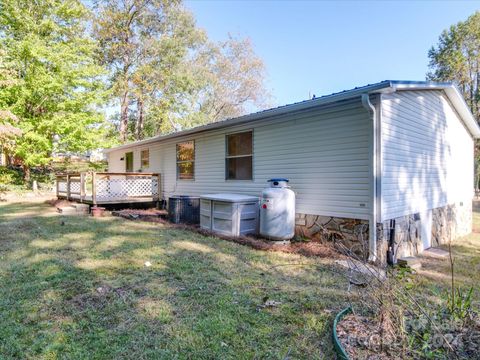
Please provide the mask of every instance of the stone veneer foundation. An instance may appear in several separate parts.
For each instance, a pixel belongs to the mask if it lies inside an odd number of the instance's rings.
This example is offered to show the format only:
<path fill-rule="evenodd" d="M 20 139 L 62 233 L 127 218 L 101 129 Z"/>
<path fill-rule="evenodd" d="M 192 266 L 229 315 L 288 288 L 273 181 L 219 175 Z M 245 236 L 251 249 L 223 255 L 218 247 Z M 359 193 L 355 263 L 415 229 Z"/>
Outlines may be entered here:
<path fill-rule="evenodd" d="M 368 259 L 369 239 L 369 225 L 367 220 L 363 220 L 303 214 L 296 214 L 296 227 L 295 231 L 297 236 L 324 242 L 340 242 L 364 259 Z M 472 229 L 472 202 L 466 203 L 457 203 L 438 208 L 432 209 L 432 246 L 437 246 L 459 237 L 469 234 Z M 395 241 L 396 257 L 415 255 L 423 251 L 421 236 L 421 219 L 418 213 L 395 218 Z M 390 233 L 390 220 L 377 224 L 377 263 L 385 265 Z"/>
<path fill-rule="evenodd" d="M 340 242 L 364 259 L 368 255 L 368 233 L 369 225 L 367 220 L 363 220 L 304 214 L 296 214 L 296 226 L 295 230 L 296 236 L 324 242 Z"/>
<path fill-rule="evenodd" d="M 462 236 L 469 234 L 472 230 L 472 202 L 453 204 L 438 208 L 432 209 L 432 229 L 431 246 L 433 247 L 441 245 Z M 421 235 L 422 218 L 416 214 L 395 218 L 395 241 L 396 257 L 410 256 L 418 254 L 424 250 Z M 377 238 L 378 252 L 380 256 L 380 262 L 385 262 L 384 256 L 387 250 L 390 231 L 390 222 L 389 220 L 377 225 Z"/>

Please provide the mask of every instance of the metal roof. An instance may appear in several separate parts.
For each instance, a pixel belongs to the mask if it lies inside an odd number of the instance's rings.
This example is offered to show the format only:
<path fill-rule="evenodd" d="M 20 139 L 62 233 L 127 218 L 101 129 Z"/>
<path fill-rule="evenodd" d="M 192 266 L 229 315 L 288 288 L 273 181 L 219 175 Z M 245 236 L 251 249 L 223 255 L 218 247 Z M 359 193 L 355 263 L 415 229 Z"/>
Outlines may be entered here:
<path fill-rule="evenodd" d="M 412 81 L 386 80 L 380 82 L 358 87 L 352 89 L 326 95 L 303 101 L 281 106 L 234 118 L 224 120 L 169 134 L 165 135 L 161 135 L 115 147 L 104 151 L 106 153 L 113 151 L 151 143 L 164 140 L 203 132 L 207 131 L 266 119 L 271 117 L 307 109 L 339 101 L 351 99 L 366 93 L 371 94 L 386 92 L 393 92 L 399 90 L 443 90 L 446 94 L 460 116 L 471 133 L 476 138 L 480 138 L 480 127 L 470 111 L 463 97 L 458 89 L 453 83 L 447 82 Z"/>

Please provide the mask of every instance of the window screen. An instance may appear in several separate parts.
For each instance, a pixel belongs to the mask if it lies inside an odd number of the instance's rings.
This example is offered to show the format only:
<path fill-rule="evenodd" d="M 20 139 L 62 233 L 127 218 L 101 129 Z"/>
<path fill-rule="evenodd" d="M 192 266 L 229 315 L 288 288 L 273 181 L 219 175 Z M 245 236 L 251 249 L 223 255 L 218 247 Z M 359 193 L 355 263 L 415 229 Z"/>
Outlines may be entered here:
<path fill-rule="evenodd" d="M 189 141 L 187 142 L 179 143 L 176 145 L 177 159 L 177 179 L 194 180 L 194 173 L 195 151 L 195 146 L 194 141 Z"/>
<path fill-rule="evenodd" d="M 252 180 L 253 176 L 253 168 L 252 164 L 253 158 L 253 140 L 252 131 L 232 134 L 227 135 L 226 140 L 227 149 L 226 160 L 226 179 L 231 180 Z"/>
<path fill-rule="evenodd" d="M 147 149 L 141 151 L 141 168 L 144 169 L 149 167 L 149 150 Z"/>

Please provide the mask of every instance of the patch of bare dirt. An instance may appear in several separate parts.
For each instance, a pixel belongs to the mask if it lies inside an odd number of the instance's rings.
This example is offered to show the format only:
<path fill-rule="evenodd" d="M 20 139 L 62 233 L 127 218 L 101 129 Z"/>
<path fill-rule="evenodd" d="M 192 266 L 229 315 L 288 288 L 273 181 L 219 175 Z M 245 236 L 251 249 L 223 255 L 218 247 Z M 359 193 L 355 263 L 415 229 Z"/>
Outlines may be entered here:
<path fill-rule="evenodd" d="M 166 215 L 166 211 L 164 210 L 160 210 L 153 208 L 149 208 L 151 209 L 125 209 L 117 211 L 117 213 L 124 215 L 132 215 L 130 214 L 139 215 L 148 215 L 161 216 Z"/>
<path fill-rule="evenodd" d="M 135 298 L 145 296 L 147 292 L 146 288 L 135 286 L 126 286 L 114 288 L 108 285 L 100 285 L 95 289 L 87 293 L 80 294 L 72 298 L 70 302 L 72 305 L 80 310 L 85 310 L 89 308 L 98 309 L 104 308 L 107 304 L 118 300 L 127 301 L 131 300 Z"/>
<path fill-rule="evenodd" d="M 261 239 L 258 239 L 250 237 L 242 237 L 236 238 L 220 237 L 227 240 L 244 245 L 246 245 L 258 250 L 269 251 L 278 251 L 288 253 L 300 254 L 304 256 L 317 257 L 340 258 L 341 256 L 333 247 L 327 244 L 312 241 L 310 242 L 292 242 L 288 244 L 279 244 L 278 242 Z"/>
<path fill-rule="evenodd" d="M 160 210 L 153 208 L 151 209 L 125 209 L 117 211 L 112 211 L 112 215 L 124 218 L 131 220 L 139 220 L 148 222 L 152 222 L 166 224 L 169 222 L 165 218 L 168 213 L 164 210 Z"/>
<path fill-rule="evenodd" d="M 76 203 L 63 199 L 48 199 L 50 200 L 46 200 L 45 203 L 50 205 L 54 207 L 66 207 Z"/>
<path fill-rule="evenodd" d="M 355 314 L 347 314 L 337 325 L 337 335 L 343 348 L 344 348 L 350 359 L 367 360 L 375 360 L 402 359 L 401 354 L 396 351 L 391 351 L 393 339 L 391 337 L 384 334 L 379 323 L 373 319 Z"/>

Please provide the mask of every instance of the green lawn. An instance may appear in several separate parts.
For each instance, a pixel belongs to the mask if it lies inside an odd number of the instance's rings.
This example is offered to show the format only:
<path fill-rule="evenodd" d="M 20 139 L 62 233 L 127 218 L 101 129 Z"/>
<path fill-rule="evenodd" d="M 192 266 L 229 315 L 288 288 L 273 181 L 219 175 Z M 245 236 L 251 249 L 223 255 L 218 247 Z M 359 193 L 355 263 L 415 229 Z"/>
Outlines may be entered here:
<path fill-rule="evenodd" d="M 333 358 L 330 330 L 333 313 L 344 307 L 348 300 L 346 279 L 332 269 L 331 260 L 306 258 L 299 255 L 258 251 L 226 241 L 160 225 L 113 218 L 67 217 L 57 215 L 50 206 L 33 202 L 27 203 L 0 203 L 0 358 L 140 359 L 278 359 Z M 282 303 L 272 308 L 260 308 L 266 298 Z M 312 267 L 283 265 L 299 263 L 317 265 Z M 152 262 L 150 268 L 144 265 L 146 261 Z"/>
<path fill-rule="evenodd" d="M 454 268 L 456 285 L 464 289 L 474 286 L 474 307 L 480 311 L 480 213 L 478 208 L 473 214 L 473 232 L 468 236 L 455 240 L 452 247 L 454 258 Z M 449 291 L 451 285 L 450 266 L 448 259 L 442 260 L 421 257 L 422 261 L 422 267 L 417 276 L 418 283 L 417 289 L 423 292 L 423 296 L 430 297 L 432 301 L 438 301 L 446 291 Z M 443 250 L 448 250 L 448 246 L 442 246 Z"/>
<path fill-rule="evenodd" d="M 347 280 L 333 264 L 331 259 L 308 258 L 292 254 L 259 251 L 226 241 L 156 224 L 129 221 L 119 218 L 64 217 L 56 214 L 53 208 L 40 202 L 0 203 L 0 359 L 216 359 L 332 359 L 331 326 L 334 314 L 348 304 Z M 459 284 L 479 286 L 480 278 L 480 234 L 476 232 L 455 246 Z M 445 260 L 426 260 L 418 278 L 426 295 L 434 296 L 448 287 L 448 266 Z M 267 298 L 280 303 L 273 307 L 261 307 Z M 480 217 L 476 213 L 475 222 L 480 225 Z"/>

